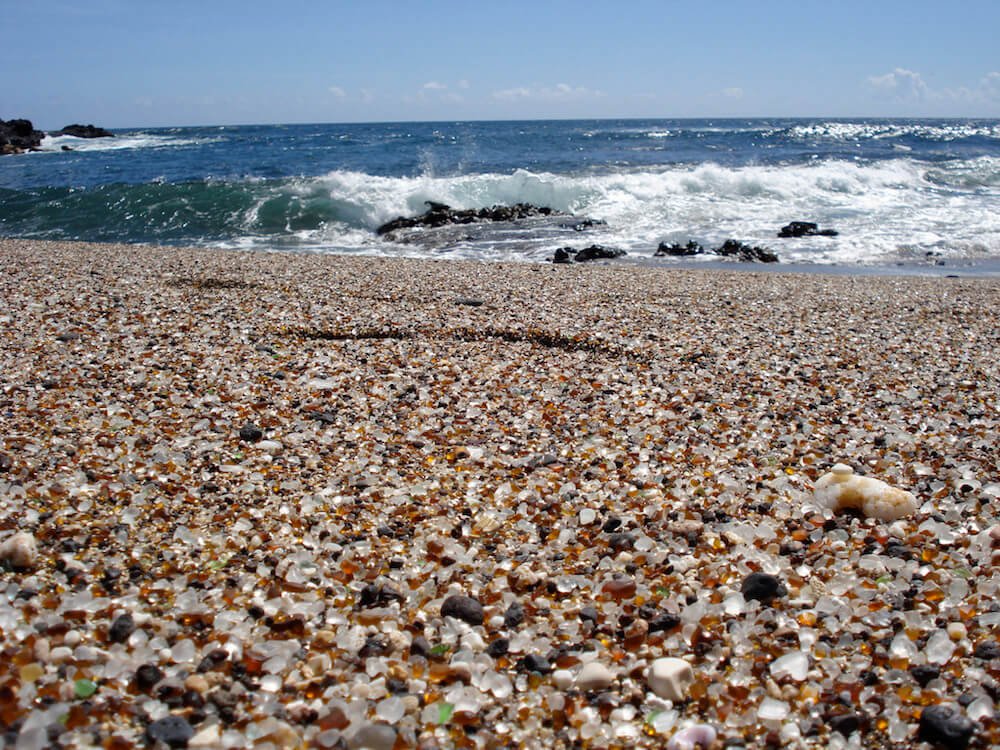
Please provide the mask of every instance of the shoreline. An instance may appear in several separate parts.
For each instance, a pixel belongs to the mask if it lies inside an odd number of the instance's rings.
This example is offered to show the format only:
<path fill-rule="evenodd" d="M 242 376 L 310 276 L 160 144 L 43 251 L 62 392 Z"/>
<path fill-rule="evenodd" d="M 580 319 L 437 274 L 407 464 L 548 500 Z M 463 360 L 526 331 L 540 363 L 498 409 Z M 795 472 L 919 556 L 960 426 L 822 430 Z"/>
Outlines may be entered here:
<path fill-rule="evenodd" d="M 122 748 L 184 735 L 188 747 L 340 747 L 659 747 L 687 725 L 707 725 L 728 746 L 846 747 L 854 731 L 864 746 L 907 747 L 926 737 L 938 703 L 978 747 L 998 744 L 1000 493 L 998 278 L 781 272 L 781 267 L 663 268 L 630 263 L 560 266 L 0 239 L 3 386 L 0 390 L 0 545 L 22 531 L 37 547 L 27 565 L 2 562 L 7 589 L 0 601 L 4 743 L 111 743 Z M 834 512 L 815 501 L 812 484 L 837 461 L 915 494 L 917 512 L 893 522 Z M 657 675 L 665 658 L 687 663 L 668 689 Z M 754 573 L 777 581 L 769 596 L 752 592 Z"/>

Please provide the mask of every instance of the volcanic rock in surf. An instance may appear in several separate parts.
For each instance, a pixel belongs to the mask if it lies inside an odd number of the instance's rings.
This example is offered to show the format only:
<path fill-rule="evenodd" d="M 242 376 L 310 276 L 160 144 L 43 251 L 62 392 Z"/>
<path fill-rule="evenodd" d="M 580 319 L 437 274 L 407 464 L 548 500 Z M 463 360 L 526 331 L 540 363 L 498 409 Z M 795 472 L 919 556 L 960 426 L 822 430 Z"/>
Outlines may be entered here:
<path fill-rule="evenodd" d="M 627 254 L 624 250 L 597 245 L 592 245 L 581 250 L 577 250 L 570 247 L 560 248 L 556 250 L 550 262 L 561 264 L 566 264 L 574 261 L 579 262 L 586 262 L 595 260 L 610 259 L 621 257 Z"/>
<path fill-rule="evenodd" d="M 50 132 L 50 136 L 71 136 L 79 138 L 93 138 L 114 137 L 113 133 L 106 129 L 89 124 L 85 125 L 79 124 L 70 124 L 58 131 Z"/>
<path fill-rule="evenodd" d="M 542 207 L 524 203 L 518 203 L 511 206 L 494 205 L 488 208 L 456 210 L 445 204 L 427 200 L 428 209 L 425 213 L 414 217 L 399 217 L 382 225 L 376 229 L 376 234 L 382 236 L 402 229 L 419 228 L 434 228 L 454 224 L 468 224 L 482 222 L 507 222 L 530 217 L 558 215 L 562 213 L 549 207 Z"/>
<path fill-rule="evenodd" d="M 839 235 L 836 230 L 828 229 L 820 230 L 817 224 L 812 222 L 794 221 L 781 228 L 777 236 L 780 238 L 794 238 L 808 236 L 827 236 L 831 237 Z"/>
<path fill-rule="evenodd" d="M 35 129 L 31 121 L 26 119 L 15 119 L 8 121 L 0 120 L 0 154 L 15 154 L 38 149 L 45 134 L 41 131 Z"/>
<path fill-rule="evenodd" d="M 769 263 L 778 262 L 778 256 L 768 249 L 756 246 L 752 246 L 737 240 L 728 239 L 719 247 L 712 251 L 716 254 L 725 257 L 734 257 L 741 261 L 750 262 L 760 262 Z"/>
<path fill-rule="evenodd" d="M 683 245 L 677 243 L 669 244 L 661 242 L 654 254 L 654 257 L 662 257 L 666 256 L 677 257 L 682 257 L 698 255 L 704 253 L 704 248 L 697 242 L 692 240 Z"/>

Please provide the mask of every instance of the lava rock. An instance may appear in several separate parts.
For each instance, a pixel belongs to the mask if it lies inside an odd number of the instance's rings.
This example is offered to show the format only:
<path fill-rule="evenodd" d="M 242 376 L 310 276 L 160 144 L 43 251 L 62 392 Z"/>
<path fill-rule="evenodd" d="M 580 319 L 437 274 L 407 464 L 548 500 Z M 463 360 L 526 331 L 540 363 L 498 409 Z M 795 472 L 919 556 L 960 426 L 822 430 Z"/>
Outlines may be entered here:
<path fill-rule="evenodd" d="M 748 262 L 760 262 L 769 263 L 778 262 L 778 256 L 774 253 L 766 248 L 756 246 L 752 246 L 737 240 L 727 239 L 721 246 L 713 251 L 716 254 L 725 257 L 734 257 L 741 261 Z"/>
<path fill-rule="evenodd" d="M 775 576 L 765 573 L 755 572 L 748 575 L 741 584 L 741 592 L 746 600 L 757 600 L 767 605 L 775 598 L 787 595 L 787 590 L 781 580 Z"/>
<path fill-rule="evenodd" d="M 840 734 L 846 738 L 861 728 L 861 721 L 859 716 L 853 712 L 832 717 L 828 720 L 828 724 L 831 730 Z"/>
<path fill-rule="evenodd" d="M 925 687 L 929 683 L 940 676 L 940 671 L 938 667 L 927 664 L 921 664 L 910 668 L 909 673 L 921 688 Z"/>
<path fill-rule="evenodd" d="M 85 125 L 77 124 L 70 124 L 58 131 L 50 132 L 50 136 L 70 136 L 89 139 L 95 138 L 114 137 L 114 134 L 109 130 L 89 124 Z"/>
<path fill-rule="evenodd" d="M 495 222 L 514 221 L 535 216 L 544 216 L 557 215 L 561 212 L 551 208 L 524 203 L 518 203 L 511 206 L 495 205 L 489 208 L 456 210 L 445 204 L 432 201 L 425 201 L 428 209 L 425 213 L 414 217 L 398 217 L 376 228 L 376 235 L 382 236 L 402 229 L 421 228 L 432 228 L 454 224 L 465 224 L 483 222 Z"/>
<path fill-rule="evenodd" d="M 126 613 L 116 618 L 109 627 L 108 634 L 108 640 L 112 643 L 125 643 L 136 629 L 136 625 L 133 617 L 130 613 Z"/>
<path fill-rule="evenodd" d="M 153 722 L 146 727 L 146 737 L 151 742 L 162 742 L 172 748 L 180 748 L 187 747 L 190 740 L 194 735 L 194 730 L 185 718 L 178 715 L 170 715 Z"/>
<path fill-rule="evenodd" d="M 15 154 L 38 149 L 45 134 L 41 131 L 35 129 L 31 121 L 26 119 L 15 119 L 7 121 L 0 120 L 0 154 Z"/>
<path fill-rule="evenodd" d="M 837 231 L 830 229 L 820 230 L 817 224 L 812 222 L 794 221 L 781 228 L 777 236 L 780 238 L 792 238 L 808 236 L 827 236 L 831 237 L 839 235 Z"/>
<path fill-rule="evenodd" d="M 956 707 L 943 704 L 937 704 L 926 707 L 920 715 L 917 739 L 951 750 L 962 750 L 967 747 L 975 731 L 976 725 Z"/>
<path fill-rule="evenodd" d="M 528 654 L 522 658 L 516 663 L 519 670 L 526 672 L 536 672 L 540 674 L 548 674 L 552 669 L 549 661 L 546 657 L 536 654 Z"/>
<path fill-rule="evenodd" d="M 683 257 L 699 255 L 704 253 L 703 246 L 692 240 L 683 245 L 677 243 L 669 244 L 661 242 L 654 254 L 654 257 L 663 257 L 667 256 L 676 257 Z"/>
<path fill-rule="evenodd" d="M 240 429 L 239 434 L 240 439 L 245 442 L 254 443 L 258 442 L 263 439 L 263 431 L 255 425 L 251 423 L 248 423 Z"/>
<path fill-rule="evenodd" d="M 490 657 L 495 658 L 506 655 L 509 650 L 509 639 L 501 637 L 496 639 L 489 644 L 486 649 L 486 652 Z"/>
<path fill-rule="evenodd" d="M 516 628 L 524 622 L 525 618 L 525 611 L 523 605 L 518 602 L 513 602 L 504 614 L 504 628 Z"/>
<path fill-rule="evenodd" d="M 586 262 L 595 260 L 610 259 L 621 257 L 627 254 L 624 250 L 597 245 L 592 245 L 577 252 L 574 257 L 576 262 Z"/>
<path fill-rule="evenodd" d="M 155 665 L 149 664 L 144 664 L 137 668 L 135 675 L 135 683 L 137 688 L 143 692 L 147 692 L 151 689 L 165 677 L 164 673 L 160 668 Z"/>
<path fill-rule="evenodd" d="M 484 621 L 484 610 L 482 605 L 479 601 L 472 597 L 461 595 L 454 595 L 445 599 L 441 607 L 441 615 L 453 617 L 474 626 L 481 625 Z"/>
<path fill-rule="evenodd" d="M 555 251 L 552 260 L 553 264 L 567 264 L 571 263 L 577 251 L 575 249 L 567 247 L 568 248 L 560 248 Z"/>

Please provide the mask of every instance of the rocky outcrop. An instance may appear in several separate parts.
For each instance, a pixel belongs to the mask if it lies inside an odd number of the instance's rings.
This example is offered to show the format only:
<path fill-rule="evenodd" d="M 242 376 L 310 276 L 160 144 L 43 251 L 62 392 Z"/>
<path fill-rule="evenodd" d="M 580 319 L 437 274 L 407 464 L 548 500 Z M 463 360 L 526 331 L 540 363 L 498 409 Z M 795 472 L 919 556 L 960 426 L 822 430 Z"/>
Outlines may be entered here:
<path fill-rule="evenodd" d="M 741 261 L 750 262 L 760 262 L 769 263 L 778 262 L 778 256 L 767 248 L 752 246 L 737 240 L 727 239 L 722 246 L 712 251 L 716 254 L 725 257 L 734 257 Z"/>
<path fill-rule="evenodd" d="M 35 129 L 31 121 L 24 119 L 16 119 L 8 121 L 0 120 L 0 154 L 15 154 L 38 149 L 45 134 L 41 131 Z"/>
<path fill-rule="evenodd" d="M 836 230 L 828 229 L 820 230 L 817 224 L 812 222 L 794 221 L 781 228 L 777 236 L 780 238 L 794 238 L 808 236 L 827 236 L 831 237 L 839 235 Z"/>
<path fill-rule="evenodd" d="M 106 129 L 89 124 L 85 125 L 77 124 L 70 124 L 58 131 L 48 133 L 53 137 L 60 136 L 71 136 L 79 138 L 93 138 L 114 137 L 113 133 Z"/>
<path fill-rule="evenodd" d="M 704 250 L 703 246 L 692 240 L 683 245 L 678 243 L 668 244 L 661 241 L 653 257 L 663 257 L 667 256 L 674 257 L 685 257 L 703 254 Z"/>
<path fill-rule="evenodd" d="M 558 215 L 560 212 L 549 207 L 541 207 L 525 203 L 518 203 L 511 206 L 496 205 L 488 208 L 456 210 L 445 204 L 432 201 L 425 201 L 428 209 L 425 213 L 414 217 L 399 217 L 378 227 L 375 232 L 381 236 L 405 229 L 416 228 L 433 228 L 456 224 L 468 224 L 480 222 L 506 222 L 530 217 Z"/>
<path fill-rule="evenodd" d="M 562 264 L 567 264 L 573 262 L 586 262 L 595 260 L 610 259 L 621 257 L 626 255 L 626 251 L 619 249 L 606 247 L 599 245 L 594 245 L 578 250 L 570 247 L 560 248 L 555 251 L 552 260 L 553 263 Z"/>

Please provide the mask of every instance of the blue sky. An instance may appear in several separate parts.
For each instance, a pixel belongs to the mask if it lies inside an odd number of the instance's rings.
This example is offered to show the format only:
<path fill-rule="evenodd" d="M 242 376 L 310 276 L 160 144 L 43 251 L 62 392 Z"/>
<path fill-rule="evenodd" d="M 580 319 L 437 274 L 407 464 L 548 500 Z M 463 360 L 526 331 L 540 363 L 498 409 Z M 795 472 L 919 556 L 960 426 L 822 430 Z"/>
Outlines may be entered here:
<path fill-rule="evenodd" d="M 4 2 L 0 38 L 0 118 L 27 117 L 46 130 L 79 121 L 114 127 L 291 122 L 335 122 L 602 117 L 902 116 L 1000 116 L 1000 1 L 797 0 L 588 2 L 364 1 L 231 1 L 43 0 L 39 2 Z"/>

